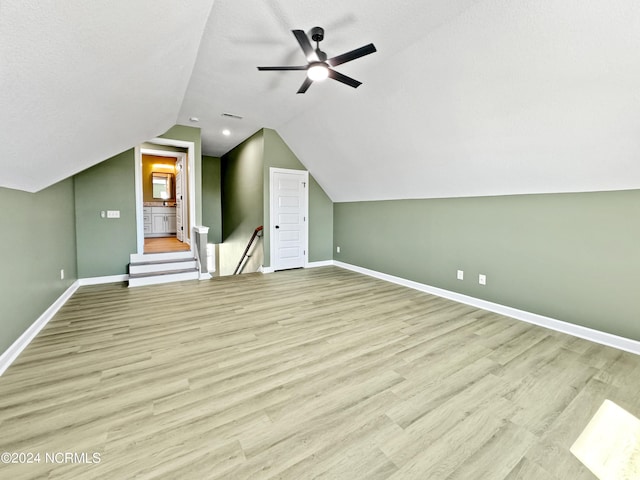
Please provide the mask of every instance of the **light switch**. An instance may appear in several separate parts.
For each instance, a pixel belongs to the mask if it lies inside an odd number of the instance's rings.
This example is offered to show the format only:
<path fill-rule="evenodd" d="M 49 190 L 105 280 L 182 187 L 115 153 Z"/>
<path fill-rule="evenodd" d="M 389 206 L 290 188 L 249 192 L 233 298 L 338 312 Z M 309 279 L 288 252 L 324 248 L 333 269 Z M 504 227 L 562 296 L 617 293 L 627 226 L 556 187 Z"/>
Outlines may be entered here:
<path fill-rule="evenodd" d="M 107 212 L 107 218 L 120 218 L 120 211 L 118 210 L 113 210 L 115 211 L 109 210 Z"/>

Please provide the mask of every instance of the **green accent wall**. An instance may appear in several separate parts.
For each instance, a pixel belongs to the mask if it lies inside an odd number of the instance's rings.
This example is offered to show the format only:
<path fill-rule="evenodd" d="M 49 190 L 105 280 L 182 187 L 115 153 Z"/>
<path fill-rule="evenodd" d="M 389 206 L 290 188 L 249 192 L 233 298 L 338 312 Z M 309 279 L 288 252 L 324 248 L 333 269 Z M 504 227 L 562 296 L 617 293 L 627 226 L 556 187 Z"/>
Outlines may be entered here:
<path fill-rule="evenodd" d="M 5 206 L 0 211 L 0 222 L 3 226 L 3 233 L 0 237 L 0 303 L 1 307 L 0 322 L 0 354 L 4 351 L 38 319 L 77 278 L 73 179 L 67 179 L 36 193 L 29 193 L 0 187 L 0 203 Z M 60 269 L 65 270 L 65 280 L 60 280 Z"/>
<path fill-rule="evenodd" d="M 218 244 L 222 242 L 222 211 L 221 174 L 221 159 L 217 157 L 202 156 L 202 195 L 203 225 L 210 228 L 208 236 L 208 243 Z"/>
<path fill-rule="evenodd" d="M 332 260 L 333 256 L 333 225 L 334 221 L 333 214 L 333 202 L 318 183 L 313 176 L 309 175 L 310 188 L 309 195 L 309 262 Z"/>
<path fill-rule="evenodd" d="M 262 129 L 228 153 L 222 157 L 222 190 L 223 244 L 220 249 L 220 275 L 232 274 L 255 228 L 260 225 L 264 226 L 263 235 L 243 272 L 256 272 L 261 265 L 270 266 L 270 167 L 300 170 L 307 170 L 275 130 L 269 129 Z M 333 220 L 333 202 L 310 174 L 309 179 L 309 261 L 332 260 Z"/>
<path fill-rule="evenodd" d="M 219 251 L 219 261 L 220 275 L 232 275 L 255 228 L 263 224 L 263 159 L 264 151 L 263 130 L 260 130 L 222 157 L 222 214 L 223 236 Z M 256 272 L 263 261 L 262 239 L 259 239 L 254 245 L 251 257 L 242 271 L 246 272 Z"/>
<path fill-rule="evenodd" d="M 135 164 L 134 150 L 131 149 L 75 175 L 76 240 L 77 246 L 78 276 L 84 278 L 126 274 L 130 254 L 136 252 L 136 225 L 134 168 Z M 120 218 L 115 219 L 102 218 L 100 213 L 108 210 L 120 210 Z"/>
<path fill-rule="evenodd" d="M 309 261 L 320 261 L 332 259 L 333 217 L 333 203 L 315 179 L 309 174 Z M 264 198 L 263 202 L 264 212 L 264 266 L 270 266 L 270 167 L 298 170 L 307 170 L 276 131 L 271 129 L 264 129 L 264 173 L 263 184 Z"/>
<path fill-rule="evenodd" d="M 611 192 L 529 195 L 446 199 L 406 200 L 340 203 L 334 204 L 334 248 L 340 245 L 341 253 L 333 253 L 336 260 L 553 318 L 640 341 L 640 302 L 638 274 L 640 268 L 640 190 Z M 478 285 L 478 274 L 487 275 L 487 286 Z M 457 269 L 464 270 L 464 281 L 455 280 Z"/>

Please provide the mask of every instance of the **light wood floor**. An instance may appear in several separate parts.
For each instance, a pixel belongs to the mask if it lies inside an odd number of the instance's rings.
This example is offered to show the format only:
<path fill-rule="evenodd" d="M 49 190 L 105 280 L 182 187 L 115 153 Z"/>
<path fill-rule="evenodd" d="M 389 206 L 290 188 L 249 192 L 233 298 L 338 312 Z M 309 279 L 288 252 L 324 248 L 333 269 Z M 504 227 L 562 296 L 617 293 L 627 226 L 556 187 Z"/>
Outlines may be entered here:
<path fill-rule="evenodd" d="M 170 237 L 153 237 L 144 239 L 144 253 L 149 254 L 182 251 L 186 251 L 190 250 L 189 244 L 181 242 L 174 236 Z"/>
<path fill-rule="evenodd" d="M 595 478 L 567 451 L 604 399 L 611 399 L 634 414 L 640 414 L 640 357 L 625 353 L 333 267 L 328 267 L 127 289 L 123 284 L 82 287 L 0 379 L 0 452 L 99 452 L 100 464 L 0 465 L 0 478 L 105 479 L 151 478 L 186 479 L 372 479 L 575 480 Z"/>

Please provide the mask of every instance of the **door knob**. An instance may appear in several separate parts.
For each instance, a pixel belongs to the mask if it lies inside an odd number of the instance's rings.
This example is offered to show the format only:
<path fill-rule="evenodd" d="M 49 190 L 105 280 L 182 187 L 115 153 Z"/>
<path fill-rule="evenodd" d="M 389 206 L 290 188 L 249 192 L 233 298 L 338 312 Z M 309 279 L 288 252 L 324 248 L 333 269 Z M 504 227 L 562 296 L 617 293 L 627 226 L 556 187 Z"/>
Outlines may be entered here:
<path fill-rule="evenodd" d="M 275 228 L 278 229 L 280 228 L 279 225 L 276 225 Z"/>

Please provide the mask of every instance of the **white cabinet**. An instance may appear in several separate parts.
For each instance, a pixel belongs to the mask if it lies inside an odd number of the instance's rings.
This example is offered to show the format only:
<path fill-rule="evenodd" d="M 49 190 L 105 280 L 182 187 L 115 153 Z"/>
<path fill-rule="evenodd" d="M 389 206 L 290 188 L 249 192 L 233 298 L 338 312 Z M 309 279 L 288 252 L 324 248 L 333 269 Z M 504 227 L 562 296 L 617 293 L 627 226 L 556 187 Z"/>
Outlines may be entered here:
<path fill-rule="evenodd" d="M 176 233 L 176 211 L 175 207 L 144 207 L 143 212 L 145 236 L 151 237 L 156 236 L 164 236 L 171 235 Z M 147 209 L 149 209 L 149 213 L 147 213 Z"/>
<path fill-rule="evenodd" d="M 177 230 L 176 228 L 177 222 L 175 211 L 175 208 L 174 210 L 174 214 L 172 215 L 168 215 L 167 218 L 167 224 L 169 232 L 175 234 Z"/>
<path fill-rule="evenodd" d="M 143 213 L 144 231 L 144 235 L 147 236 L 152 233 L 152 216 L 151 211 L 152 207 L 143 207 Z"/>
<path fill-rule="evenodd" d="M 164 214 L 152 214 L 152 233 L 156 234 L 161 233 L 168 233 L 168 227 L 167 216 Z"/>

